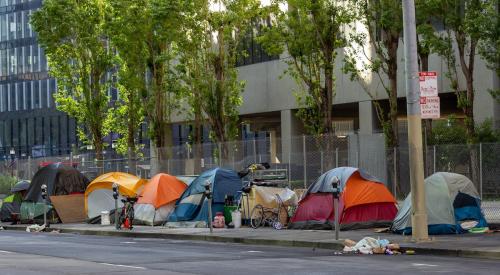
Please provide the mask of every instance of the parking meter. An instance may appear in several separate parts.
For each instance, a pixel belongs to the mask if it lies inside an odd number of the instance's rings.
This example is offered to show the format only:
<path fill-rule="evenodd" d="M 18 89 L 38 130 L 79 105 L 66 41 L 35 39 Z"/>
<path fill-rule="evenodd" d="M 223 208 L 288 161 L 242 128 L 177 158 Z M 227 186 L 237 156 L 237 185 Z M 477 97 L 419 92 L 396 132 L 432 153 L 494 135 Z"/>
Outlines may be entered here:
<path fill-rule="evenodd" d="M 119 229 L 120 226 L 118 220 L 118 205 L 119 189 L 118 185 L 115 183 L 113 183 L 112 187 L 113 193 L 113 197 L 115 201 L 115 215 L 114 213 L 115 221 L 115 228 L 118 229 Z"/>
<path fill-rule="evenodd" d="M 205 196 L 208 200 L 208 223 L 210 231 L 210 233 L 213 233 L 212 216 L 212 197 L 211 184 L 209 180 L 207 180 L 204 185 L 205 189 L 204 194 Z"/>
<path fill-rule="evenodd" d="M 41 195 L 43 200 L 44 208 L 44 225 L 47 226 L 47 195 L 48 197 L 47 185 L 43 184 L 41 187 Z"/>
<path fill-rule="evenodd" d="M 334 203 L 334 208 L 335 214 L 334 212 L 335 226 L 335 239 L 338 240 L 339 238 L 339 199 L 340 191 L 339 180 L 335 175 L 332 180 L 332 191 Z"/>

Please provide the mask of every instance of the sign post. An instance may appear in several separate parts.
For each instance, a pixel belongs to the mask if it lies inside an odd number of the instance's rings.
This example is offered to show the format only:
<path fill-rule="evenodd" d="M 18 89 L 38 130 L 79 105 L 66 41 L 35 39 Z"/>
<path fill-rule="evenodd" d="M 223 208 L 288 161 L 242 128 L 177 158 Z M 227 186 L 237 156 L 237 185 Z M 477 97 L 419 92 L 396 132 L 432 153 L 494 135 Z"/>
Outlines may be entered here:
<path fill-rule="evenodd" d="M 421 119 L 436 119 L 440 118 L 440 100 L 438 94 L 437 76 L 437 72 L 419 72 L 419 83 L 420 97 L 420 101 Z"/>

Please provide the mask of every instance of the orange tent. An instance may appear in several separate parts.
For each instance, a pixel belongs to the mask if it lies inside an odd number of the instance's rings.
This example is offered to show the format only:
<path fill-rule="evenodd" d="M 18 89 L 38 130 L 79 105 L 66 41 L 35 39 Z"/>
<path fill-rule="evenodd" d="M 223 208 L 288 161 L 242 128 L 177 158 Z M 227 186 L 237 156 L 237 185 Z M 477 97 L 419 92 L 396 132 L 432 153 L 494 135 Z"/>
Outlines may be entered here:
<path fill-rule="evenodd" d="M 153 177 L 145 186 L 135 206 L 135 223 L 152 225 L 156 224 L 160 224 L 166 220 L 171 212 L 175 207 L 175 203 L 180 197 L 187 187 L 187 185 L 182 181 L 171 175 L 160 173 Z"/>

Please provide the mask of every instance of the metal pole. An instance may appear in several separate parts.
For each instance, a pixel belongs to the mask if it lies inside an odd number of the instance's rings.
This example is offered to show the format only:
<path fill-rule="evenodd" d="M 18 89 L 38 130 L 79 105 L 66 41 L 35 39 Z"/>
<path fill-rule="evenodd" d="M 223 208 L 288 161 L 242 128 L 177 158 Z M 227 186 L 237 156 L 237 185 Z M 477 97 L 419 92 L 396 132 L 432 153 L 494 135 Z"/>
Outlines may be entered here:
<path fill-rule="evenodd" d="M 28 156 L 28 178 L 29 178 L 33 177 L 31 175 L 31 156 Z"/>
<path fill-rule="evenodd" d="M 47 226 L 47 200 L 48 199 L 44 198 L 44 225 Z"/>
<path fill-rule="evenodd" d="M 336 167 L 339 167 L 339 150 L 338 146 L 335 150 L 336 163 Z"/>
<path fill-rule="evenodd" d="M 408 138 L 410 162 L 410 179 L 413 210 L 412 215 L 412 239 L 415 241 L 423 241 L 428 240 L 428 230 L 425 193 L 423 160 L 422 131 L 420 112 L 420 103 L 417 50 L 416 33 L 415 9 L 414 0 L 403 0 L 404 43 L 406 90 L 408 129 Z"/>
<path fill-rule="evenodd" d="M 308 189 L 307 188 L 307 162 L 306 149 L 306 145 L 305 140 L 306 142 L 306 137 L 307 136 L 303 135 L 303 172 L 304 188 Z"/>
<path fill-rule="evenodd" d="M 436 145 L 434 145 L 433 148 L 433 173 L 436 173 Z"/>
<path fill-rule="evenodd" d="M 479 146 L 479 168 L 480 172 L 479 174 L 480 194 L 480 198 L 482 201 L 483 197 L 483 175 L 482 158 L 482 143 L 480 143 Z"/>
<path fill-rule="evenodd" d="M 323 167 L 324 163 L 323 165 L 324 158 L 324 154 L 322 150 L 320 153 L 320 158 L 321 162 L 320 167 L 321 174 L 323 174 L 323 169 L 324 169 Z"/>
<path fill-rule="evenodd" d="M 394 159 L 393 164 L 394 180 L 392 188 L 393 186 L 393 194 L 396 198 L 397 197 L 397 193 L 396 195 L 397 189 L 398 180 L 397 167 L 397 160 L 398 162 L 397 155 L 397 149 L 395 146 L 393 149 L 393 153 Z"/>
<path fill-rule="evenodd" d="M 291 188 L 291 182 L 290 184 L 291 178 L 291 159 L 292 141 L 293 141 L 291 136 L 289 137 L 290 141 L 288 149 L 288 172 L 287 170 L 288 176 L 288 187 Z"/>
<path fill-rule="evenodd" d="M 335 214 L 334 212 L 335 218 L 334 216 L 335 224 L 335 240 L 338 240 L 339 238 L 339 229 L 340 231 L 339 224 L 339 201 L 337 197 L 334 197 L 334 208 Z"/>
<path fill-rule="evenodd" d="M 207 180 L 205 184 L 205 194 L 208 199 L 208 224 L 210 231 L 210 233 L 213 233 L 213 229 L 212 218 L 213 220 L 212 211 L 212 194 L 211 185 L 210 181 Z"/>
<path fill-rule="evenodd" d="M 257 159 L 256 144 L 256 140 L 254 135 L 253 144 L 253 151 L 254 159 L 254 163 L 257 163 Z"/>

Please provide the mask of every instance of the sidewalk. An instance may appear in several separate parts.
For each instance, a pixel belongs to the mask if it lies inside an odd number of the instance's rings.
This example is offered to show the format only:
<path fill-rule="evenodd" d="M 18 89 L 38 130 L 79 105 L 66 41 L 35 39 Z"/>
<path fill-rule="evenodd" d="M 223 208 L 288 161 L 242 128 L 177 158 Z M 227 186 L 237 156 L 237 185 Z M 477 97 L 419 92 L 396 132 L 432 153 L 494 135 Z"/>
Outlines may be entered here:
<path fill-rule="evenodd" d="M 343 248 L 342 239 L 359 240 L 366 236 L 388 240 L 394 243 L 399 243 L 403 250 L 409 249 L 415 250 L 417 254 L 438 255 L 495 259 L 500 259 L 500 233 L 448 235 L 433 236 L 431 241 L 422 243 L 411 243 L 411 237 L 385 233 L 376 233 L 372 230 L 340 231 L 340 241 L 334 241 L 334 231 L 312 230 L 276 230 L 269 228 L 254 229 L 250 228 L 230 229 L 217 229 L 211 234 L 207 228 L 189 228 L 175 229 L 162 227 L 136 226 L 132 231 L 124 230 L 116 231 L 113 226 L 107 226 L 84 224 L 53 224 L 50 229 L 58 230 L 62 233 L 71 233 L 88 235 L 115 236 L 143 238 L 158 238 L 186 240 L 241 243 L 250 244 L 319 248 L 338 250 Z M 0 224 L 5 230 L 25 230 L 28 225 L 18 225 Z"/>

